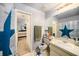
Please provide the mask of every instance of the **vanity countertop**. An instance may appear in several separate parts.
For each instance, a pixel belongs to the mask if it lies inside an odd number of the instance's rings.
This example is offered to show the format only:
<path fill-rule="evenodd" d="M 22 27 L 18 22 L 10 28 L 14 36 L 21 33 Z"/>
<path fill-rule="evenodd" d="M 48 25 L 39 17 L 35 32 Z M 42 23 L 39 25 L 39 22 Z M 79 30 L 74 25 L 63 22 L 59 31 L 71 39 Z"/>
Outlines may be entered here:
<path fill-rule="evenodd" d="M 79 57 L 79 47 L 72 43 L 66 42 L 66 43 L 61 40 L 55 39 L 53 39 L 49 42 L 52 44 L 56 46 L 69 52 L 75 55 L 78 55 Z"/>

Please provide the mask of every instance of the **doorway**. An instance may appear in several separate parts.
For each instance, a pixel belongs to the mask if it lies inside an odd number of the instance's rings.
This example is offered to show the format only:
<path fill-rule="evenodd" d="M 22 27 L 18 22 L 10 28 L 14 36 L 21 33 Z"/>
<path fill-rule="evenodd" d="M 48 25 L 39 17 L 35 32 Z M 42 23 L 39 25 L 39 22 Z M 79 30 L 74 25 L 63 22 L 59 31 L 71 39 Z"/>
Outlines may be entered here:
<path fill-rule="evenodd" d="M 30 36 L 31 38 L 30 33 L 30 15 L 23 11 L 19 10 L 18 10 L 14 13 L 17 13 L 14 15 L 16 15 L 15 19 L 16 17 L 16 55 L 21 56 L 26 54 L 30 52 L 30 45 L 29 47 L 30 40 Z"/>

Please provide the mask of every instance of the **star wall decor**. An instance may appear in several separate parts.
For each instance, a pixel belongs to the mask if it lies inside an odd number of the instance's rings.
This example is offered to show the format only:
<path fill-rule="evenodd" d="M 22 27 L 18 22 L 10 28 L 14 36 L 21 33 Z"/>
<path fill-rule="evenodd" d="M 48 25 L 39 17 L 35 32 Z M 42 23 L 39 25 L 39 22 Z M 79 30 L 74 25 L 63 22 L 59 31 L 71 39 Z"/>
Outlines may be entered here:
<path fill-rule="evenodd" d="M 68 29 L 66 25 L 65 25 L 64 29 L 60 29 L 60 30 L 62 33 L 61 37 L 66 36 L 69 38 L 71 38 L 70 35 L 70 33 L 74 30 L 72 29 Z"/>
<path fill-rule="evenodd" d="M 4 31 L 0 31 L 0 51 L 4 52 L 3 53 L 3 56 L 8 56 L 12 54 L 11 50 L 10 49 L 10 37 L 14 34 L 15 30 L 10 28 L 11 22 L 11 10 L 4 24 Z"/>

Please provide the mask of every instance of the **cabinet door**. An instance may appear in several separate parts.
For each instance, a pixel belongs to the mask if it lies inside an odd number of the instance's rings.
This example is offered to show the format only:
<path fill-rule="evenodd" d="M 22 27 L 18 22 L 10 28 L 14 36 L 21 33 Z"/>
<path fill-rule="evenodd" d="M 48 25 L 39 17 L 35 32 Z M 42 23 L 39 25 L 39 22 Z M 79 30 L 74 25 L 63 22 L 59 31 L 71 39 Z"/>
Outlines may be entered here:
<path fill-rule="evenodd" d="M 52 55 L 57 56 L 74 56 L 74 54 L 72 54 L 69 52 L 65 51 L 58 47 L 52 44 L 50 44 L 50 55 L 54 56 Z"/>

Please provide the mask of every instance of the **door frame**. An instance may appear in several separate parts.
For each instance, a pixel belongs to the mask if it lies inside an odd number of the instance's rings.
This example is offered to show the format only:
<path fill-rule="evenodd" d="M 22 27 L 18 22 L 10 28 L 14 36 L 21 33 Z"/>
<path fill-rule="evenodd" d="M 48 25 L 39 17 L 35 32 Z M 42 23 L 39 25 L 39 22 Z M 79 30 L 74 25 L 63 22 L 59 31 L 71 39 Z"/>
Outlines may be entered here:
<path fill-rule="evenodd" d="M 15 43 L 16 47 L 15 51 L 16 49 L 15 53 L 16 55 L 17 49 L 17 43 L 18 41 L 17 36 L 18 38 L 17 31 L 17 14 L 18 12 L 23 13 L 29 15 L 30 15 L 29 26 L 29 34 L 30 38 L 27 39 L 29 39 L 28 46 L 30 50 L 31 51 L 32 51 L 32 47 L 31 40 L 31 13 L 23 11 L 23 10 L 14 9 L 15 22 Z"/>

